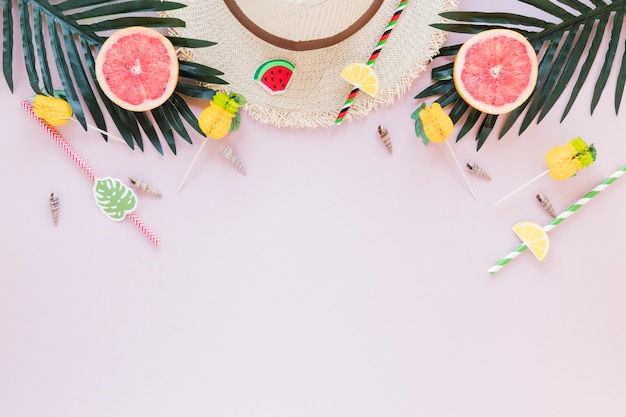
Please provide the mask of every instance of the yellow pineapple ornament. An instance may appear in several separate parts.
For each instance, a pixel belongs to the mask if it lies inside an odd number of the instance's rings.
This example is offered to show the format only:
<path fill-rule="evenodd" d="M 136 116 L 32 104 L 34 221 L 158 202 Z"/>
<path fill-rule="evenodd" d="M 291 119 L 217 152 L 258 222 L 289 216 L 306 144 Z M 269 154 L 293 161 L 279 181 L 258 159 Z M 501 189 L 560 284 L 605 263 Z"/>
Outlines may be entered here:
<path fill-rule="evenodd" d="M 440 143 L 445 143 L 473 198 L 477 200 L 475 192 L 463 170 L 459 162 L 457 157 L 447 139 L 452 135 L 454 127 L 453 122 L 447 113 L 442 108 L 439 102 L 435 102 L 430 106 L 424 104 L 418 108 L 412 117 L 416 122 L 416 134 L 419 128 L 421 135 L 426 137 L 424 144 L 429 142 Z"/>
<path fill-rule="evenodd" d="M 225 137 L 230 131 L 239 129 L 239 108 L 247 103 L 245 99 L 241 94 L 232 92 L 228 94 L 220 92 L 216 92 L 213 98 L 207 107 L 202 111 L 198 117 L 198 124 L 200 129 L 206 136 L 199 148 L 184 176 L 177 190 L 177 194 L 181 190 L 197 159 L 209 139 L 219 140 Z M 237 163 L 241 164 L 231 147 L 228 147 L 229 151 L 222 154 L 237 167 Z M 245 170 L 239 170 L 245 175 Z"/>
<path fill-rule="evenodd" d="M 545 159 L 548 169 L 542 173 L 522 185 L 493 204 L 495 206 L 519 191 L 531 184 L 545 175 L 547 175 L 556 180 L 565 180 L 575 175 L 580 170 L 592 164 L 596 161 L 597 151 L 593 144 L 587 145 L 583 139 L 577 137 L 564 145 L 556 146 L 550 149 L 547 153 Z"/>
<path fill-rule="evenodd" d="M 70 119 L 73 113 L 71 107 L 67 101 L 61 98 L 48 96 L 40 94 L 37 94 L 33 100 L 32 105 L 35 115 L 41 119 L 42 119 L 52 126 L 60 126 L 66 124 Z"/>
<path fill-rule="evenodd" d="M 546 156 L 546 164 L 549 169 L 549 174 L 553 179 L 560 180 L 564 180 L 569 178 L 576 174 L 576 172 L 592 164 L 596 158 L 596 150 L 594 144 L 588 145 L 579 137 L 578 137 L 564 145 L 557 146 L 549 150 Z"/>
<path fill-rule="evenodd" d="M 419 116 L 422 122 L 423 131 L 426 136 L 431 142 L 440 143 L 444 142 L 448 137 L 452 135 L 454 126 L 452 121 L 448 115 L 443 110 L 440 104 L 435 101 L 430 107 L 424 106 L 419 112 Z"/>
<path fill-rule="evenodd" d="M 208 106 L 201 113 L 198 118 L 199 127 L 206 135 L 206 136 L 216 140 L 222 139 L 230 131 L 233 124 L 233 119 L 238 112 L 239 107 L 247 103 L 242 95 L 236 93 L 224 94 L 226 93 L 217 92 Z"/>

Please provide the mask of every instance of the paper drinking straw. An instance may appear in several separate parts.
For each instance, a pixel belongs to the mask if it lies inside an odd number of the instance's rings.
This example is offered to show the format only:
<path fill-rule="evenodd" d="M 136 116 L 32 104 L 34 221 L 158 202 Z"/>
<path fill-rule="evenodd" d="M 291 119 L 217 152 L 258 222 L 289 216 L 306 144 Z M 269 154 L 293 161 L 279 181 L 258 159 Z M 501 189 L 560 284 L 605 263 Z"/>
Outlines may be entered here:
<path fill-rule="evenodd" d="M 48 134 L 83 171 L 92 181 L 96 181 L 99 177 L 95 172 L 73 149 L 56 131 L 53 127 L 49 125 L 46 121 L 36 116 L 33 108 L 27 100 L 22 100 L 21 105 L 37 122 Z M 131 212 L 126 215 L 150 240 L 153 244 L 158 246 L 160 244 L 160 240 L 142 221 L 135 213 Z"/>
<path fill-rule="evenodd" d="M 378 42 L 366 65 L 371 66 L 374 64 L 397 22 L 401 14 L 408 2 L 408 0 L 402 0 L 388 23 L 384 32 Z M 347 114 L 359 91 L 359 88 L 354 88 L 349 94 L 335 121 L 336 124 L 340 124 L 344 119 Z"/>
<path fill-rule="evenodd" d="M 583 206 L 588 203 L 591 199 L 597 195 L 620 177 L 626 172 L 626 165 L 624 165 L 608 177 L 598 185 L 560 214 L 544 227 L 543 228 L 544 232 L 549 232 Z M 528 247 L 524 244 L 522 244 L 503 258 L 487 271 L 492 275 L 494 274 L 524 251 Z"/>

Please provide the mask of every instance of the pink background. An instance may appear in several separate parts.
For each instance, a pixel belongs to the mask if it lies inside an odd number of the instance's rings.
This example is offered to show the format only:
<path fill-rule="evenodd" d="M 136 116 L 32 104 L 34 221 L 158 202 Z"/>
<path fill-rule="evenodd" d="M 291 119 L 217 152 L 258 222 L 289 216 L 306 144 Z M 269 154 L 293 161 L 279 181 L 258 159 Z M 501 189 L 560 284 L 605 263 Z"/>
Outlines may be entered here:
<path fill-rule="evenodd" d="M 542 123 L 517 136 L 517 127 L 498 142 L 493 135 L 478 153 L 471 135 L 452 145 L 461 162 L 475 161 L 494 177 L 491 183 L 468 173 L 479 200 L 473 201 L 445 145 L 424 146 L 415 136 L 410 115 L 419 103 L 412 97 L 431 82 L 427 72 L 394 107 L 380 109 L 365 119 L 323 129 L 281 129 L 262 125 L 243 116 L 241 129 L 225 139 L 245 163 L 249 175 L 243 176 L 220 155 L 219 143 L 209 142 L 180 195 L 174 193 L 202 140 L 196 134 L 193 146 L 178 139 L 178 155 L 160 155 L 148 144 L 143 154 L 70 124 L 57 129 L 101 176 L 140 177 L 164 193 L 162 200 L 141 194 L 137 213 L 163 240 L 156 248 L 129 222 L 112 223 L 94 206 L 89 179 L 18 105 L 32 94 L 19 56 L 15 60 L 15 92 L 0 81 L 0 118 L 4 131 L 0 156 L 2 200 L 0 232 L 0 416 L 13 417 L 171 417 L 303 417 L 336 416 L 617 417 L 626 415 L 626 258 L 624 254 L 626 178 L 618 181 L 550 233 L 552 249 L 541 264 L 527 251 L 491 278 L 486 269 L 519 244 L 510 226 L 524 219 L 546 225 L 551 218 L 533 199 L 542 191 L 560 212 L 626 162 L 625 117 L 613 111 L 616 70 L 593 117 L 589 113 L 592 88 L 601 65 L 595 65 L 571 114 L 559 124 L 568 93 Z M 545 177 L 495 208 L 493 202 L 545 169 L 544 154 L 551 148 L 578 136 L 598 147 L 598 162 L 562 183 Z M 47 203 L 51 191 L 60 197 L 60 223 L 54 227 Z M 380 123 L 389 128 L 395 152 L 390 156 L 375 131 Z M 490 1 L 463 0 L 459 9 L 485 11 L 497 8 Z M 510 0 L 498 2 L 497 10 L 527 13 L 531 9 Z"/>

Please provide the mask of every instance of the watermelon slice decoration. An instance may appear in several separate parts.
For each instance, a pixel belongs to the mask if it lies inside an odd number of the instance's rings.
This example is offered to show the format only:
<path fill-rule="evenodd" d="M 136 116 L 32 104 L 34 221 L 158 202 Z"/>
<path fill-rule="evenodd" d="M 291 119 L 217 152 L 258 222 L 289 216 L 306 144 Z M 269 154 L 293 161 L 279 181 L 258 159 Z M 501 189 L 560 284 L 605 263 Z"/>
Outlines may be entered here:
<path fill-rule="evenodd" d="M 272 95 L 283 93 L 286 89 L 295 68 L 294 64 L 284 59 L 272 59 L 261 64 L 257 69 L 254 75 L 254 80 L 257 82 Z"/>

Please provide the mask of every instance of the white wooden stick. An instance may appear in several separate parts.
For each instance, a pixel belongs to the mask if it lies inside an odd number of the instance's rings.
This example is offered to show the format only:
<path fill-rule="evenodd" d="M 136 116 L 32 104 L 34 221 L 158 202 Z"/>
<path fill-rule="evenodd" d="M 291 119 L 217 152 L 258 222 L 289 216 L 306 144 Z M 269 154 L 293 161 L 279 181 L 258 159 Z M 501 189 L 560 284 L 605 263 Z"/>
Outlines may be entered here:
<path fill-rule="evenodd" d="M 466 175 L 459 162 L 457 157 L 447 139 L 445 142 L 450 152 L 451 153 L 456 164 L 465 181 L 466 184 L 474 199 L 477 200 L 477 197 Z"/>
<path fill-rule="evenodd" d="M 122 143 L 126 144 L 126 141 L 122 138 L 109 133 L 90 124 L 87 124 L 88 128 L 92 129 L 102 134 L 104 134 Z M 72 117 L 68 118 L 76 123 L 80 123 L 76 118 Z"/>
<path fill-rule="evenodd" d="M 182 188 L 185 182 L 192 170 L 199 156 L 207 142 L 209 138 L 208 137 L 204 139 L 204 140 L 200 146 L 190 165 L 181 182 L 176 192 L 176 194 L 178 194 Z"/>
<path fill-rule="evenodd" d="M 550 169 L 548 169 L 532 179 L 522 185 L 496 202 L 494 203 L 492 207 L 494 207 L 500 203 L 516 193 L 542 177 L 549 173 Z"/>

